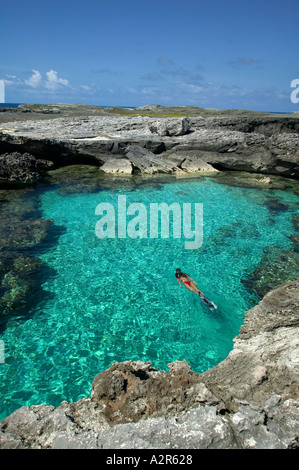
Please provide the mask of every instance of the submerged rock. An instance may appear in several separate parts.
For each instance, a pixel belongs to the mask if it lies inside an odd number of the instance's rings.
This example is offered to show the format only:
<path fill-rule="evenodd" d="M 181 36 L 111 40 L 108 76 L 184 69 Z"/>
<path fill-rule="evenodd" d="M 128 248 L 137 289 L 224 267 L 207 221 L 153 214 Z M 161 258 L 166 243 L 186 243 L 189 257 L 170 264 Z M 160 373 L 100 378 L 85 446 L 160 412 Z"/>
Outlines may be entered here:
<path fill-rule="evenodd" d="M 265 204 L 268 209 L 270 213 L 275 213 L 284 212 L 288 210 L 288 206 L 280 201 L 276 198 L 270 198 Z"/>
<path fill-rule="evenodd" d="M 0 288 L 2 292 L 0 299 L 1 314 L 6 316 L 21 306 L 25 306 L 30 295 L 38 290 L 40 283 L 39 276 L 44 265 L 39 259 L 28 255 L 16 252 L 0 252 Z"/>
<path fill-rule="evenodd" d="M 295 231 L 299 231 L 299 214 L 294 214 L 292 218 L 293 228 L 294 226 Z"/>
<path fill-rule="evenodd" d="M 10 218 L 5 220 L 1 219 L 0 228 L 0 248 L 6 247 L 15 248 L 27 248 L 35 246 L 43 241 L 48 236 L 48 231 L 53 223 L 53 221 L 49 219 L 31 218 L 17 221 L 15 217 Z"/>
<path fill-rule="evenodd" d="M 0 191 L 1 204 L 0 209 L 0 322 L 2 328 L 11 315 L 28 316 L 28 306 L 35 296 L 42 298 L 44 291 L 40 288 L 45 274 L 49 274 L 48 269 L 37 256 L 36 250 L 48 243 L 49 234 L 54 229 L 53 220 L 37 217 L 39 208 L 38 197 L 34 197 L 34 190 L 23 188 L 21 189 L 4 189 Z M 58 236 L 61 229 L 55 228 L 55 237 L 52 233 L 53 241 Z"/>
<path fill-rule="evenodd" d="M 271 246 L 264 250 L 263 256 L 259 264 L 252 273 L 248 274 L 247 278 L 241 280 L 242 284 L 256 295 L 260 299 L 264 297 L 268 292 L 272 290 L 278 285 L 298 278 L 299 274 L 299 253 L 296 249 L 296 244 L 297 240 L 293 239 L 292 240 L 294 244 L 295 242 L 294 251 L 286 250 L 281 250 L 281 247 Z"/>

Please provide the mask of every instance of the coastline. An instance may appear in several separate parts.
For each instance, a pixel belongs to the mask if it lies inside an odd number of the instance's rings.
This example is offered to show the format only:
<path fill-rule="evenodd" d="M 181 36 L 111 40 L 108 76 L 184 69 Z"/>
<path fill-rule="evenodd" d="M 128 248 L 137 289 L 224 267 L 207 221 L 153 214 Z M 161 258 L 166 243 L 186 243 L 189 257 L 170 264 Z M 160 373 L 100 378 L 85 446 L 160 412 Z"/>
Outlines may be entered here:
<path fill-rule="evenodd" d="M 72 164 L 91 164 L 108 173 L 118 173 L 133 174 L 140 173 L 151 174 L 158 173 L 214 171 L 221 170 L 243 171 L 294 178 L 299 178 L 299 115 L 276 115 L 253 112 L 203 110 L 199 108 L 165 108 L 157 106 L 151 106 L 134 109 L 104 108 L 73 105 L 47 105 L 18 108 L 11 113 L 0 113 L 0 154 L 15 152 L 28 153 L 38 159 L 48 159 L 57 167 Z"/>

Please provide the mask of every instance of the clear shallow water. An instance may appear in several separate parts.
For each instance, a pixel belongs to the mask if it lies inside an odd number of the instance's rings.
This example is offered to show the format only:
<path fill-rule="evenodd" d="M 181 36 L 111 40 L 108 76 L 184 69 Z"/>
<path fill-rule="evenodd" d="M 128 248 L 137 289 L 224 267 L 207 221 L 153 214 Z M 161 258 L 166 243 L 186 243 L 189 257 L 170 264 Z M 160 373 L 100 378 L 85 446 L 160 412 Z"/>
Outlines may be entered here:
<path fill-rule="evenodd" d="M 124 185 L 113 191 L 105 190 L 98 193 L 64 195 L 58 191 L 47 191 L 42 196 L 43 217 L 54 219 L 56 225 L 65 226 L 66 230 L 55 246 L 41 255 L 42 259 L 58 273 L 47 280 L 42 288 L 52 294 L 51 298 L 37 305 L 28 321 L 12 319 L 1 337 L 5 345 L 5 363 L 0 365 L 0 377 L 1 419 L 22 405 L 45 404 L 59 405 L 62 400 L 75 401 L 90 394 L 92 380 L 96 374 L 110 366 L 114 361 L 139 360 L 151 361 L 156 368 L 167 369 L 167 364 L 175 360 L 186 360 L 195 371 L 202 372 L 217 364 L 226 357 L 233 346 L 233 339 L 238 333 L 246 311 L 257 303 L 257 298 L 249 293 L 240 281 L 259 264 L 265 246 L 276 245 L 287 248 L 291 245 L 288 235 L 293 232 L 290 211 L 270 213 L 265 204 L 269 197 L 276 197 L 295 204 L 299 200 L 294 194 L 280 191 L 270 192 L 219 185 L 207 178 L 201 181 L 176 181 L 164 185 L 144 186 L 131 192 Z M 184 239 L 98 239 L 95 235 L 95 226 L 100 217 L 94 214 L 96 206 L 103 201 L 117 205 L 117 195 L 126 195 L 127 203 L 142 202 L 149 208 L 149 202 L 203 203 L 204 222 L 202 247 L 197 250 L 184 249 Z M 190 274 L 207 297 L 218 305 L 218 310 L 210 311 L 197 296 L 184 289 L 180 289 L 173 274 L 177 267 Z"/>

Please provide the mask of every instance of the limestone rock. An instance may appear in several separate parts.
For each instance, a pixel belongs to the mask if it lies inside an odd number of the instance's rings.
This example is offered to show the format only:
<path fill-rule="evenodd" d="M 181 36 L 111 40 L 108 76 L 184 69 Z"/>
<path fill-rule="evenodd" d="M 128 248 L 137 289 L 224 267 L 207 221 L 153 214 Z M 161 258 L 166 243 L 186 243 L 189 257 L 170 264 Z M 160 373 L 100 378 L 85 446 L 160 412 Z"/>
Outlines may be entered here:
<path fill-rule="evenodd" d="M 129 160 L 125 159 L 110 158 L 99 168 L 106 173 L 113 173 L 132 174 L 133 169 L 132 165 Z"/>
<path fill-rule="evenodd" d="M 107 161 L 107 154 L 113 157 L 126 155 L 129 146 L 138 146 L 151 152 L 159 161 L 151 159 L 144 164 L 144 168 L 140 169 L 142 157 L 138 157 L 138 164 L 133 163 L 133 170 L 149 173 L 164 172 L 177 172 L 177 166 L 173 167 L 166 161 L 170 151 L 196 151 L 200 159 L 219 170 L 232 170 L 252 172 L 295 178 L 299 177 L 299 118 L 287 116 L 269 116 L 259 115 L 249 116 L 227 115 L 217 112 L 218 116 L 202 116 L 178 118 L 168 117 L 110 115 L 107 110 L 99 117 L 91 114 L 77 117 L 65 113 L 65 117 L 53 119 L 46 118 L 47 114 L 25 113 L 28 121 L 18 120 L 0 125 L 0 152 L 31 152 L 37 160 L 46 156 L 58 166 L 74 164 L 93 164 L 97 166 Z M 35 120 L 37 116 L 43 116 L 43 120 Z"/>
<path fill-rule="evenodd" d="M 131 423 L 116 425 L 108 432 L 100 432 L 98 436 L 98 447 L 102 449 L 124 448 L 139 449 L 225 449 L 238 447 L 233 435 L 230 425 L 217 414 L 215 409 L 203 406 L 189 411 L 184 415 L 178 418 L 162 418 L 164 417 L 153 418 L 137 423 Z"/>
<path fill-rule="evenodd" d="M 298 339 L 299 327 L 299 279 L 278 287 L 266 295 L 261 302 L 246 313 L 244 324 L 241 328 L 240 334 L 234 341 L 234 348 L 225 360 L 216 367 L 202 374 L 203 381 L 208 388 L 225 403 L 229 409 L 238 412 L 240 401 L 249 403 L 256 408 L 263 408 L 267 400 L 272 396 L 278 393 L 283 395 L 283 400 L 291 398 L 299 405 L 298 383 L 299 379 L 299 343 Z"/>
<path fill-rule="evenodd" d="M 217 399 L 204 386 L 200 386 L 198 382 L 198 374 L 192 371 L 186 361 L 177 361 L 169 365 L 169 372 L 155 370 L 151 363 L 127 361 L 123 363 L 115 363 L 107 370 L 102 372 L 95 377 L 92 386 L 91 399 L 103 407 L 105 416 L 108 421 L 115 423 L 135 421 L 152 416 L 167 416 L 175 411 L 182 412 L 187 407 L 195 406 L 199 402 L 217 403 Z"/>
<path fill-rule="evenodd" d="M 180 167 L 184 170 L 191 172 L 210 173 L 215 173 L 219 171 L 214 168 L 208 163 L 199 158 L 193 157 L 188 157 L 181 163 Z"/>
<path fill-rule="evenodd" d="M 127 149 L 126 155 L 134 167 L 141 171 L 142 173 L 146 173 L 151 174 L 159 172 L 164 172 L 168 173 L 173 171 L 173 167 L 163 161 L 161 157 L 138 145 L 130 145 Z"/>
<path fill-rule="evenodd" d="M 166 118 L 155 122 L 150 125 L 151 132 L 155 133 L 161 136 L 177 136 L 184 135 L 188 133 L 191 127 L 191 123 L 190 119 L 186 117 L 181 119 L 168 119 Z"/>

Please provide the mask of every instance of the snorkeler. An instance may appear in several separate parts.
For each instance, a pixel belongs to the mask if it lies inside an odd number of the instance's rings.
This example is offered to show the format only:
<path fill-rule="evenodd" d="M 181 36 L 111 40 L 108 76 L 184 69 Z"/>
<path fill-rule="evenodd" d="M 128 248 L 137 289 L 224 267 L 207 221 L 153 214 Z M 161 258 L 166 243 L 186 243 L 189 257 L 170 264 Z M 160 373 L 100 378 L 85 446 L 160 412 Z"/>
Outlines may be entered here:
<path fill-rule="evenodd" d="M 197 284 L 196 283 L 187 273 L 183 273 L 180 268 L 177 268 L 176 271 L 175 276 L 180 287 L 182 287 L 181 282 L 182 282 L 185 287 L 191 291 L 199 295 L 202 294 L 203 296 L 203 293 L 197 288 Z"/>
<path fill-rule="evenodd" d="M 189 290 L 195 293 L 200 296 L 201 300 L 207 305 L 208 305 L 210 309 L 217 309 L 217 307 L 214 303 L 209 300 L 204 296 L 203 292 L 198 289 L 197 284 L 187 273 L 183 273 L 180 268 L 177 268 L 175 274 L 178 283 L 182 288 L 181 281 L 185 287 Z"/>

